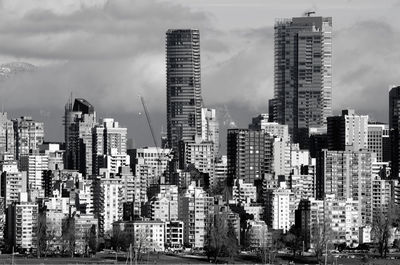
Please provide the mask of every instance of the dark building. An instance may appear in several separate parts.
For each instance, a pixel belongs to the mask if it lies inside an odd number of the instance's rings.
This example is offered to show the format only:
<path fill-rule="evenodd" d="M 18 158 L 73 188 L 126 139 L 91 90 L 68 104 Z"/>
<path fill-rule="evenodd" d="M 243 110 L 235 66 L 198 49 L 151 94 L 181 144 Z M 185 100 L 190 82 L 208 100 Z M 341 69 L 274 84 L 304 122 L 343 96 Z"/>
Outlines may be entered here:
<path fill-rule="evenodd" d="M 92 175 L 93 163 L 92 128 L 97 124 L 96 119 L 96 113 L 93 106 L 87 101 L 81 98 L 76 98 L 73 104 L 71 98 L 65 106 L 64 126 L 65 126 L 65 169 L 77 170 L 81 173 L 86 176 Z"/>
<path fill-rule="evenodd" d="M 311 243 L 311 211 L 311 204 L 309 200 L 303 199 L 302 199 L 299 204 L 297 209 L 295 211 L 295 226 L 300 233 L 302 238 L 304 242 L 304 246 L 305 250 L 309 250 Z"/>
<path fill-rule="evenodd" d="M 310 135 L 309 143 L 309 147 L 310 155 L 312 158 L 317 158 L 319 152 L 320 152 L 324 149 L 328 149 L 328 138 L 326 133 L 324 134 L 314 134 Z"/>
<path fill-rule="evenodd" d="M 227 163 L 228 171 L 227 182 L 229 186 L 232 186 L 235 179 L 242 179 L 247 183 L 254 183 L 258 181 L 262 181 L 265 173 L 271 173 L 272 169 L 272 163 L 273 159 L 272 155 L 273 145 L 273 138 L 267 133 L 261 130 L 239 129 L 229 129 L 227 139 Z"/>
<path fill-rule="evenodd" d="M 399 154 L 400 150 L 399 132 L 400 124 L 400 86 L 392 88 L 389 93 L 389 117 L 390 139 L 392 149 L 391 150 L 391 160 L 392 178 L 399 178 L 399 170 L 400 158 Z"/>

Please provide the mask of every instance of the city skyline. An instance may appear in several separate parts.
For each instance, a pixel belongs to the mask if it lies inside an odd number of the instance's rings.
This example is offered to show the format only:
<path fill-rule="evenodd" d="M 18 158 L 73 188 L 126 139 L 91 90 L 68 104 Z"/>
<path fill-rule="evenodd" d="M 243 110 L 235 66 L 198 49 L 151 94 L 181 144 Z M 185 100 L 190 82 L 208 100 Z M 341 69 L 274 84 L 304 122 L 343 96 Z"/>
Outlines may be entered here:
<path fill-rule="evenodd" d="M 398 31 L 392 9 L 396 3 L 381 5 L 368 2 L 362 4 L 363 12 L 353 15 L 359 2 L 340 1 L 334 4 L 313 4 L 309 2 L 302 5 L 285 0 L 280 6 L 253 0 L 246 4 L 234 0 L 230 5 L 225 1 L 208 2 L 190 1 L 139 1 L 134 11 L 125 0 L 104 4 L 99 1 L 94 4 L 88 1 L 81 5 L 72 4 L 67 1 L 55 6 L 50 2 L 44 2 L 40 7 L 17 2 L 1 1 L 2 25 L 14 25 L 9 27 L 2 26 L 2 32 L 7 34 L 2 42 L 0 58 L 2 63 L 17 61 L 32 63 L 40 67 L 33 73 L 16 76 L 0 83 L 7 101 L 1 101 L 10 118 L 28 114 L 37 120 L 46 122 L 47 140 L 62 140 L 61 118 L 64 110 L 59 106 L 64 105 L 72 91 L 75 97 L 85 98 L 95 106 L 100 117 L 115 117 L 128 128 L 129 136 L 139 145 L 153 145 L 148 130 L 137 95 L 143 95 L 148 103 L 156 133 L 160 132 L 162 125 L 166 132 L 165 105 L 165 72 L 163 35 L 168 28 L 199 28 L 202 34 L 202 91 L 205 105 L 223 110 L 225 104 L 239 127 L 245 127 L 251 118 L 257 114 L 267 112 L 267 102 L 273 95 L 273 27 L 275 19 L 302 15 L 304 11 L 312 9 L 322 16 L 332 16 L 334 21 L 333 74 L 333 113 L 349 107 L 380 121 L 387 122 L 387 100 L 385 95 L 390 85 L 396 84 L 397 68 L 395 45 Z M 154 26 L 134 26 L 146 21 L 164 18 L 174 10 L 180 10 L 183 15 L 176 15 Z M 242 25 L 232 22 L 239 9 L 245 21 Z M 374 45 L 378 35 L 388 40 Z M 355 60 L 349 63 L 343 60 L 352 53 Z M 99 44 L 90 49 L 87 40 Z M 117 33 L 125 42 L 113 40 Z M 142 41 L 136 36 L 149 32 Z M 138 9 L 148 16 L 137 16 Z M 119 24 L 127 18 L 125 29 Z M 267 12 L 265 17 L 259 16 L 262 11 Z M 94 25 L 104 25 L 103 30 Z M 245 86 L 247 94 L 241 94 Z M 360 93 L 364 97 L 353 97 Z"/>

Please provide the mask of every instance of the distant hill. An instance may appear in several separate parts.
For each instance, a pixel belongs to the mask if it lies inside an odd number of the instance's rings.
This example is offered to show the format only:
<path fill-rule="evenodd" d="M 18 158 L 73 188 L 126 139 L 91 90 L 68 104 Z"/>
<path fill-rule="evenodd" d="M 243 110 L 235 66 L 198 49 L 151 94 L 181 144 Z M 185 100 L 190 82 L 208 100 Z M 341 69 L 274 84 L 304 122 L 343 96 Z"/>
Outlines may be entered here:
<path fill-rule="evenodd" d="M 8 63 L 0 65 L 0 80 L 4 80 L 16 74 L 27 72 L 33 72 L 36 68 L 37 67 L 29 63 L 23 62 L 10 62 L 12 63 Z"/>

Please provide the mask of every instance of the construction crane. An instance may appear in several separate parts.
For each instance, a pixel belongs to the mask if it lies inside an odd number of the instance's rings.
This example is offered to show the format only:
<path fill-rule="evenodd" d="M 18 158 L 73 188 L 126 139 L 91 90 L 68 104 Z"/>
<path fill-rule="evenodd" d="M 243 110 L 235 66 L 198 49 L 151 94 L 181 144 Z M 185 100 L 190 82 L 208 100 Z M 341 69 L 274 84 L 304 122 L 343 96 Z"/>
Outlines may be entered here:
<path fill-rule="evenodd" d="M 161 153 L 160 153 L 158 145 L 153 128 L 148 110 L 144 99 L 142 96 L 139 96 L 144 110 L 148 125 L 152 136 L 153 142 L 156 148 L 157 158 L 157 166 L 156 171 L 157 169 L 157 174 L 159 174 L 160 165 L 162 162 L 162 157 L 166 156 L 169 157 L 169 154 L 165 155 L 165 146 L 163 149 Z"/>

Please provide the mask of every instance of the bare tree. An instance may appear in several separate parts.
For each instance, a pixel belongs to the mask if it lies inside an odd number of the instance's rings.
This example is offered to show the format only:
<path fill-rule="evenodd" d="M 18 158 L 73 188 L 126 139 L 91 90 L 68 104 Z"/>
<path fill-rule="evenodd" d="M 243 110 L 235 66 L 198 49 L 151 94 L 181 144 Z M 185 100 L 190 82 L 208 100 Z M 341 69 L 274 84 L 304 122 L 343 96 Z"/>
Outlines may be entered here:
<path fill-rule="evenodd" d="M 312 232 L 311 239 L 316 256 L 319 263 L 322 263 L 322 255 L 324 251 L 328 248 L 329 244 L 329 239 L 332 234 L 329 224 L 328 220 L 324 220 L 324 222 L 319 222 L 312 227 Z"/>
<path fill-rule="evenodd" d="M 390 204 L 387 209 L 387 211 L 381 211 L 378 215 L 374 216 L 373 221 L 371 233 L 373 239 L 378 245 L 378 249 L 381 257 L 386 258 L 388 252 L 389 246 L 388 241 L 391 236 L 391 232 L 392 228 L 398 226 L 399 222 L 399 207 L 393 204 Z"/>
<path fill-rule="evenodd" d="M 65 250 L 70 253 L 71 257 L 73 257 L 75 250 L 75 221 L 74 217 L 70 216 L 63 221 L 62 234 L 62 238 L 63 240 L 66 244 Z"/>
<path fill-rule="evenodd" d="M 47 230 L 46 217 L 45 213 L 40 213 L 38 216 L 37 236 L 37 257 L 40 258 L 42 254 L 47 252 L 47 246 L 48 242 Z"/>

